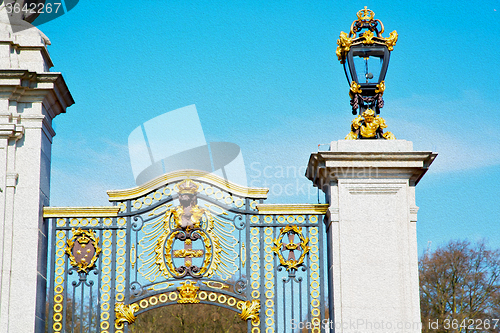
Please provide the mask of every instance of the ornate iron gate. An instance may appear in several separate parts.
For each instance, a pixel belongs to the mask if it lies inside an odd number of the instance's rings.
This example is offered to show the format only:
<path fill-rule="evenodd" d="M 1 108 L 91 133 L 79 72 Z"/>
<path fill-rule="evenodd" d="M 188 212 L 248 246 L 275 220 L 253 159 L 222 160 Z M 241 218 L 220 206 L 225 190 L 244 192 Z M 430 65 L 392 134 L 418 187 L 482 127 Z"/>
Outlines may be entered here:
<path fill-rule="evenodd" d="M 113 207 L 45 207 L 44 216 L 50 227 L 49 285 L 47 324 L 50 332 L 126 332 L 140 314 L 157 307 L 181 303 L 205 303 L 227 308 L 239 313 L 242 320 L 248 320 L 248 332 L 294 332 L 303 327 L 312 332 L 319 332 L 327 311 L 328 292 L 325 281 L 326 274 L 323 218 L 327 205 L 286 205 L 264 204 L 268 189 L 241 187 L 214 175 L 191 170 L 185 170 L 167 174 L 139 187 L 127 190 L 107 192 Z"/>

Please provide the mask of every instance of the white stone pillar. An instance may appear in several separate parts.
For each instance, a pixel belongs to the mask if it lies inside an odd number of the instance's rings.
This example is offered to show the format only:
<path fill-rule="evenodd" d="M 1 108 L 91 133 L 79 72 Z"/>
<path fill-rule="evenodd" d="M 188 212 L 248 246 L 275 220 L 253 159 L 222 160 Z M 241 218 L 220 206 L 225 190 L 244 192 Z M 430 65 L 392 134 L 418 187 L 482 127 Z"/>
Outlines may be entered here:
<path fill-rule="evenodd" d="M 47 72 L 52 64 L 46 48 L 47 39 L 38 29 L 34 28 L 13 33 L 9 22 L 0 16 L 0 225 L 0 333 L 19 333 L 44 332 L 47 249 L 47 228 L 42 217 L 42 207 L 49 205 L 51 147 L 52 139 L 55 134 L 52 128 L 52 120 L 74 102 L 60 73 Z"/>
<path fill-rule="evenodd" d="M 336 332 L 421 332 L 420 319 L 417 242 L 416 235 L 417 207 L 415 203 L 415 187 L 437 154 L 413 151 L 412 143 L 404 140 L 341 140 L 331 143 L 330 151 L 313 153 L 310 158 L 306 175 L 314 184 L 325 192 L 329 206 L 327 223 L 329 263 L 330 314 L 336 325 Z"/>

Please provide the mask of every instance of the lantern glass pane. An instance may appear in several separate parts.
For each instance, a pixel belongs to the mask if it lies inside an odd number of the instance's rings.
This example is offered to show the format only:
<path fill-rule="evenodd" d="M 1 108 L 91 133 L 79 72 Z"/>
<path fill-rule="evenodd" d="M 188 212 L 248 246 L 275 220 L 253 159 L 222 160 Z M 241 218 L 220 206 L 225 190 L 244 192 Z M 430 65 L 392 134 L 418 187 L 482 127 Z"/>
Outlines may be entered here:
<path fill-rule="evenodd" d="M 384 50 L 381 48 L 361 48 L 359 49 L 353 50 L 353 59 L 357 77 L 359 84 L 378 84 L 380 76 L 384 58 Z"/>
<path fill-rule="evenodd" d="M 361 84 L 366 83 L 378 83 L 383 62 L 383 57 L 372 56 L 368 57 L 358 57 L 353 58 L 356 70 L 358 82 Z"/>

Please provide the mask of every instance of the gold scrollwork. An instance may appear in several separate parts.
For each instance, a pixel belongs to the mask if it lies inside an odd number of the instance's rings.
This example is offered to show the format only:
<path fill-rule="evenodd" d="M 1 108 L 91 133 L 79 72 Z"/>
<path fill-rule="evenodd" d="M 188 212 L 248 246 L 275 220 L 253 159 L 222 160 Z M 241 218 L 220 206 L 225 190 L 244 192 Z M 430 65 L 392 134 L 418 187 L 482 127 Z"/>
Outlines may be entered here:
<path fill-rule="evenodd" d="M 169 287 L 174 285 L 174 283 L 163 282 L 158 284 L 151 287 L 147 289 L 149 290 L 153 290 L 157 291 L 169 288 Z"/>
<path fill-rule="evenodd" d="M 309 238 L 305 238 L 302 234 L 302 228 L 295 225 L 288 225 L 288 226 L 281 228 L 278 238 L 273 240 L 275 246 L 272 247 L 273 252 L 278 256 L 281 265 L 287 268 L 287 271 L 291 269 L 296 270 L 303 262 L 307 253 L 309 252 L 310 248 L 307 244 L 309 242 Z M 289 259 L 285 260 L 281 252 L 284 250 L 294 251 L 300 248 L 302 253 L 298 260 L 289 257 Z M 285 244 L 282 242 L 283 238 L 287 234 L 294 234 L 298 236 L 301 241 L 298 243 L 291 243 Z"/>
<path fill-rule="evenodd" d="M 229 286 L 225 284 L 218 281 L 203 281 L 202 283 L 206 285 L 210 288 L 216 289 L 220 289 L 221 290 L 225 288 L 229 288 Z"/>
<path fill-rule="evenodd" d="M 179 195 L 191 194 L 191 201 L 188 206 L 185 202 L 166 211 L 158 218 L 144 224 L 147 231 L 147 241 L 140 240 L 139 244 L 144 250 L 139 257 L 142 262 L 139 270 L 144 277 L 152 282 L 159 276 L 180 278 L 189 275 L 195 277 L 210 277 L 216 274 L 224 280 L 229 279 L 238 269 L 236 262 L 238 258 L 238 241 L 233 235 L 234 225 L 226 219 L 222 219 L 220 215 L 227 215 L 224 209 L 215 205 L 207 205 L 208 209 L 199 207 L 196 203 L 196 194 L 202 185 L 188 179 L 181 182 L 176 186 Z M 193 249 L 194 241 L 199 239 L 203 248 Z M 195 264 L 192 258 L 201 258 L 201 265 Z M 176 239 L 179 243 L 184 242 L 184 249 L 178 249 Z M 184 266 L 177 267 L 180 262 L 179 258 L 184 258 Z M 189 268 L 184 270 L 179 267 Z M 195 238 L 190 237 L 197 234 Z M 197 268 L 188 269 L 193 266 Z"/>
<path fill-rule="evenodd" d="M 348 36 L 346 32 L 341 32 L 338 40 L 337 41 L 338 46 L 336 50 L 336 54 L 337 56 L 339 61 L 343 64 L 345 60 L 345 54 L 349 51 L 352 44 L 353 39 Z"/>
<path fill-rule="evenodd" d="M 354 81 L 352 81 L 350 87 L 349 95 L 351 99 L 355 97 L 353 96 L 356 94 L 361 94 L 362 92 L 361 86 L 357 83 Z"/>
<path fill-rule="evenodd" d="M 192 281 L 188 280 L 184 282 L 181 282 L 181 286 L 176 289 L 179 291 L 179 298 L 177 302 L 178 303 L 185 304 L 189 303 L 194 304 L 201 302 L 200 301 L 197 297 L 197 292 L 198 294 L 199 287 L 194 284 L 192 284 Z"/>
<path fill-rule="evenodd" d="M 381 81 L 380 83 L 376 85 L 375 93 L 380 93 L 382 96 L 385 90 L 385 81 Z"/>
<path fill-rule="evenodd" d="M 369 31 L 365 31 L 362 36 L 365 38 L 364 44 L 373 44 L 374 42 L 373 38 L 374 36 L 373 32 L 368 30 Z"/>
<path fill-rule="evenodd" d="M 386 38 L 382 36 L 384 29 L 383 23 L 379 19 L 374 19 L 375 13 L 366 7 L 357 13 L 357 18 L 351 25 L 349 34 L 342 31 L 337 42 L 338 48 L 337 46 L 336 54 L 341 64 L 345 63 L 347 54 L 353 45 L 366 44 L 368 45 L 373 44 L 386 45 L 389 51 L 393 51 L 397 41 L 398 35 L 396 31 L 391 32 L 389 37 Z M 359 32 L 360 28 L 370 29 L 357 36 L 356 38 L 356 32 Z M 375 28 L 380 23 L 380 31 Z"/>
<path fill-rule="evenodd" d="M 167 276 L 172 274 L 180 278 L 181 274 L 177 272 L 174 265 L 172 255 L 165 255 L 165 262 L 163 259 L 163 251 L 168 254 L 170 253 L 175 239 L 175 235 L 180 233 L 180 231 L 175 231 L 169 235 L 163 235 L 157 245 L 155 249 L 156 253 L 156 263 L 161 271 Z M 201 276 L 207 273 L 206 276 L 210 276 L 214 274 L 213 270 L 217 267 L 214 265 L 210 266 L 210 261 L 212 257 L 212 245 L 209 236 L 204 232 L 200 232 L 205 248 L 205 256 L 204 260 L 203 265 L 200 269 L 199 274 Z M 214 238 L 214 244 L 219 250 L 218 244 Z M 177 250 L 180 251 L 186 251 L 184 250 Z M 186 256 L 190 256 L 187 253 Z M 162 245 L 165 244 L 165 247 Z M 213 259 L 216 261 L 216 258 Z"/>
<path fill-rule="evenodd" d="M 168 210 L 168 208 L 172 206 L 172 204 L 164 204 L 155 208 L 152 212 L 147 215 L 150 216 L 155 216 L 164 213 Z"/>
<path fill-rule="evenodd" d="M 136 318 L 135 314 L 134 313 L 139 310 L 139 305 L 134 303 L 135 304 L 131 304 L 127 305 L 123 303 L 116 303 L 115 306 L 115 313 L 116 317 L 115 324 L 118 328 L 123 326 L 123 323 L 128 322 L 126 323 L 131 324 L 135 322 Z"/>
<path fill-rule="evenodd" d="M 80 228 L 76 231 L 73 227 L 72 231 L 73 237 L 67 240 L 67 245 L 65 249 L 65 252 L 68 256 L 70 260 L 70 264 L 78 269 L 78 272 L 83 272 L 87 273 L 95 264 L 102 249 L 98 245 L 99 239 L 92 230 L 83 230 Z"/>
<path fill-rule="evenodd" d="M 204 252 L 202 250 L 184 249 L 179 249 L 181 250 L 175 250 L 173 253 L 175 258 L 176 257 L 180 258 L 191 257 L 202 257 Z"/>
<path fill-rule="evenodd" d="M 166 260 L 163 260 L 163 254 L 165 242 L 167 242 L 166 248 L 171 247 L 175 236 L 180 231 L 177 231 L 172 233 L 170 238 L 167 241 L 168 234 L 164 233 L 159 239 L 155 247 L 154 252 L 156 253 L 155 260 L 155 264 L 158 265 L 158 269 L 167 277 L 173 277 L 166 265 L 169 265 L 170 269 L 174 270 L 173 265 L 172 259 L 170 255 L 166 257 Z"/>
<path fill-rule="evenodd" d="M 222 207 L 212 204 L 208 204 L 210 203 L 204 205 L 213 213 L 217 215 L 228 215 L 228 213 Z"/>
<path fill-rule="evenodd" d="M 247 302 L 242 301 L 238 302 L 237 307 L 239 309 L 241 309 L 241 313 L 239 315 L 241 319 L 245 321 L 249 319 L 250 319 L 255 323 L 259 321 L 260 307 L 260 300 L 258 299 L 254 299 L 251 301 L 245 301 Z"/>
<path fill-rule="evenodd" d="M 389 51 L 392 51 L 394 47 L 395 46 L 398 39 L 398 35 L 396 31 L 394 30 L 395 31 L 391 32 L 389 37 L 387 38 L 385 38 L 385 43 L 388 48 Z"/>

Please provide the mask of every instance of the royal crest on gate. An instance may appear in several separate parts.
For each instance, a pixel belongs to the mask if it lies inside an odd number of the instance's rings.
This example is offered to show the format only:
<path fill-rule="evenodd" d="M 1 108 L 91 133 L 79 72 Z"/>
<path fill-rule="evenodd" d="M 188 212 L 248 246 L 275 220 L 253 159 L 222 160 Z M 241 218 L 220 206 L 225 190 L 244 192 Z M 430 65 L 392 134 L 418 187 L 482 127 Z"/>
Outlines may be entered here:
<path fill-rule="evenodd" d="M 78 272 L 82 272 L 86 273 L 93 268 L 102 248 L 98 247 L 99 239 L 92 230 L 83 230 L 79 227 L 76 231 L 73 227 L 72 231 L 73 237 L 67 240 L 67 245 L 65 251 L 70 260 L 70 264 L 78 270 Z"/>
<path fill-rule="evenodd" d="M 154 246 L 144 246 L 145 250 L 144 255 L 140 257 L 145 262 L 154 262 L 154 265 L 142 266 L 144 276 L 152 282 L 160 273 L 167 278 L 178 278 L 191 277 L 195 278 L 210 277 L 216 274 L 223 280 L 229 279 L 237 270 L 236 260 L 239 254 L 234 250 L 239 241 L 231 234 L 235 229 L 231 223 L 219 218 L 209 210 L 198 206 L 197 199 L 199 184 L 190 179 L 186 179 L 177 185 L 179 205 L 172 208 L 167 207 L 166 212 L 161 214 L 159 219 L 154 219 L 145 226 L 148 231 L 148 238 Z"/>

